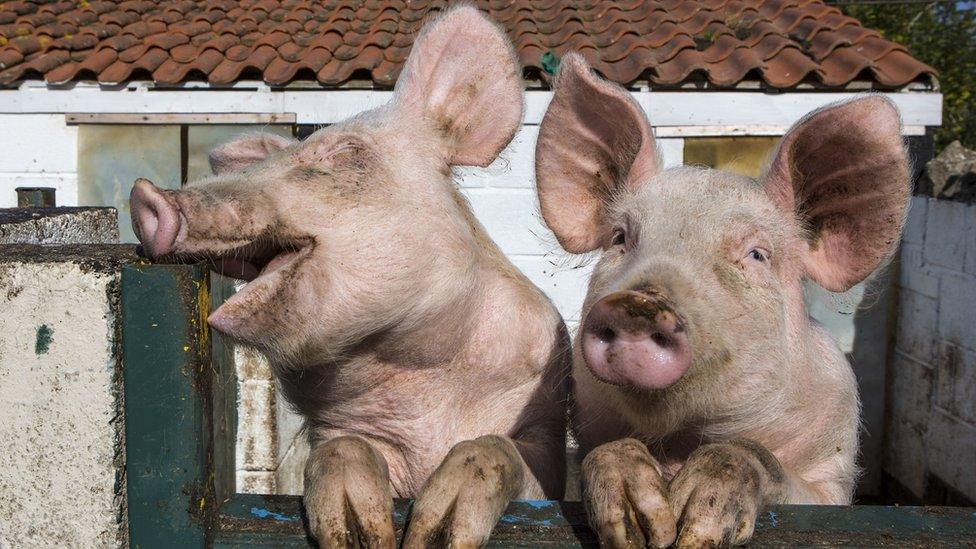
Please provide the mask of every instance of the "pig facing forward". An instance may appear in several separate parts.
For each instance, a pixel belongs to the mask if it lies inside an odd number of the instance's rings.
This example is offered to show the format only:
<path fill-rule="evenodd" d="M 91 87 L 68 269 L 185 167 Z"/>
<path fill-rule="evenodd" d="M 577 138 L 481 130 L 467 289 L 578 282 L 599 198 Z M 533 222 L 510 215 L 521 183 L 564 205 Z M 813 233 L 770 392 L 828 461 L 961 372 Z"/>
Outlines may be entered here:
<path fill-rule="evenodd" d="M 767 503 L 849 504 L 857 474 L 859 400 L 851 367 L 826 332 L 806 315 L 800 281 L 805 276 L 831 291 L 843 291 L 867 277 L 892 251 L 898 241 L 909 195 L 908 168 L 897 110 L 881 96 L 869 96 L 818 110 L 795 125 L 782 140 L 768 168 L 758 180 L 694 166 L 663 169 L 648 120 L 627 91 L 594 75 L 579 55 L 565 58 L 556 81 L 554 98 L 542 122 L 536 153 L 537 182 L 542 214 L 564 248 L 573 254 L 601 250 L 584 305 L 584 319 L 574 345 L 572 427 L 580 442 L 584 499 L 591 523 L 605 546 L 687 546 L 739 544 L 751 538 L 758 511 Z"/>
<path fill-rule="evenodd" d="M 250 281 L 208 318 L 212 327 L 267 354 L 284 395 L 303 414 L 312 447 L 305 471 L 305 502 L 312 532 L 322 546 L 393 547 L 392 496 L 416 497 L 405 545 L 444 544 L 461 547 L 482 544 L 511 498 L 559 498 L 564 484 L 565 407 L 570 369 L 570 347 L 564 324 L 550 302 L 508 262 L 475 219 L 452 179 L 451 165 L 488 165 L 510 141 L 519 126 L 523 104 L 520 69 L 504 34 L 473 7 L 449 10 L 418 37 L 390 104 L 318 131 L 302 143 L 267 135 L 249 136 L 215 149 L 210 156 L 215 175 L 180 191 L 165 191 L 141 180 L 131 194 L 134 230 L 151 256 L 182 259 L 209 258 L 221 272 Z"/>

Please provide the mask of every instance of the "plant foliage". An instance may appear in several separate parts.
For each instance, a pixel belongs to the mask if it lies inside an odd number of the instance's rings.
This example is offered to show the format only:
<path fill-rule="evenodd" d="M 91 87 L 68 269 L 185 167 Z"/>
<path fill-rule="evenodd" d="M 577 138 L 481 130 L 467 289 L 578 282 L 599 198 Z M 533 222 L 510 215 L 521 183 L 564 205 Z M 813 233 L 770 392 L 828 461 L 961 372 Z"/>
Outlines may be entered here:
<path fill-rule="evenodd" d="M 936 151 L 940 150 L 957 138 L 968 148 L 976 148 L 976 53 L 976 1 L 963 2 L 945 2 L 837 3 L 844 12 L 860 21 L 864 26 L 881 32 L 885 38 L 904 45 L 913 56 L 936 69 L 941 90 L 944 98 L 943 125 L 935 134 Z"/>

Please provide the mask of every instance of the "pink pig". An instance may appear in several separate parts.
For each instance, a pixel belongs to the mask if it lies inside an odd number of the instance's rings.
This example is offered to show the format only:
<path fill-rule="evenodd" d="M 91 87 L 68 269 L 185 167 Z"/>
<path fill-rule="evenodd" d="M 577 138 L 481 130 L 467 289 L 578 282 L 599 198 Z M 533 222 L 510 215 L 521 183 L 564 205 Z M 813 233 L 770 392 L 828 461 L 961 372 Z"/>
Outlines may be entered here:
<path fill-rule="evenodd" d="M 571 253 L 601 252 L 584 305 L 584 319 L 574 345 L 572 427 L 580 442 L 584 501 L 591 524 L 606 546 L 692 546 L 740 544 L 751 538 L 759 509 L 770 503 L 849 504 L 857 475 L 859 402 L 854 375 L 843 354 L 825 330 L 807 316 L 800 283 L 805 276 L 831 291 L 843 291 L 867 277 L 897 246 L 909 196 L 908 167 L 898 112 L 888 100 L 874 94 L 816 111 L 797 123 L 782 140 L 766 172 L 757 180 L 709 169 L 684 166 L 663 170 L 649 121 L 628 92 L 594 75 L 581 57 L 572 54 L 562 62 L 553 99 L 541 125 L 536 154 L 537 183 L 542 214 L 564 248 Z"/>
<path fill-rule="evenodd" d="M 478 223 L 452 179 L 452 165 L 488 165 L 511 140 L 519 127 L 523 105 L 521 71 L 504 33 L 472 7 L 449 10 L 418 37 L 389 104 L 319 131 L 301 143 L 268 135 L 247 136 L 212 151 L 211 162 L 215 175 L 179 191 L 164 191 L 144 180 L 137 183 L 131 194 L 134 230 L 151 256 L 180 259 L 209 258 L 221 272 L 250 282 L 212 314 L 208 322 L 217 330 L 267 354 L 284 395 L 304 416 L 312 448 L 305 470 L 305 502 L 312 532 L 322 546 L 395 547 L 392 497 L 416 497 L 404 546 L 439 544 L 461 547 L 483 545 L 510 499 L 560 498 L 564 487 L 566 414 L 570 368 L 569 338 L 557 310 L 502 254 Z"/>

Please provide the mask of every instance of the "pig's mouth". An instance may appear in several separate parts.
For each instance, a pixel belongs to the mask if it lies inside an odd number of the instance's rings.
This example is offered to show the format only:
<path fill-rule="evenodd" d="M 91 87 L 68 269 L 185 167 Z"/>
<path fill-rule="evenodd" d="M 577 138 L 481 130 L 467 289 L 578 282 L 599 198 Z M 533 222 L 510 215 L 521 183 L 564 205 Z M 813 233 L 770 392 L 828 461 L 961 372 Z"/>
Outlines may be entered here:
<path fill-rule="evenodd" d="M 225 276 L 246 281 L 250 283 L 262 277 L 272 274 L 293 263 L 305 254 L 311 246 L 309 242 L 298 241 L 286 242 L 276 242 L 269 238 L 260 238 L 245 245 L 217 253 L 208 254 L 211 269 Z"/>
<path fill-rule="evenodd" d="M 210 315 L 209 322 L 214 328 L 228 335 L 239 336 L 244 326 L 260 310 L 277 296 L 287 282 L 311 254 L 314 243 L 310 240 L 283 241 L 269 238 L 260 238 L 245 245 L 217 253 L 207 254 L 212 269 L 222 275 L 246 281 L 245 285 L 241 288 Z"/>

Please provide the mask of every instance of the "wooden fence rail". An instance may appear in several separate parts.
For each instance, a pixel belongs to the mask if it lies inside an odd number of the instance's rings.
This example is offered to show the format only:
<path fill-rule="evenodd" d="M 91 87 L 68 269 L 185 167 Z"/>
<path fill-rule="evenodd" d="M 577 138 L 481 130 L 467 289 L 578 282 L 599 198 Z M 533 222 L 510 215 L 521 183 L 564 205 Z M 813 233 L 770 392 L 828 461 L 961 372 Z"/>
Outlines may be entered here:
<path fill-rule="evenodd" d="M 234 489 L 234 434 L 236 426 L 236 383 L 230 350 L 218 337 L 211 338 L 205 315 L 230 292 L 226 283 L 211 284 L 210 273 L 202 265 L 129 265 L 122 273 L 123 338 L 126 432 L 126 472 L 130 545 L 135 548 L 176 547 L 274 547 L 309 546 L 299 497 L 237 494 Z M 939 507 L 823 506 L 774 506 L 762 512 L 751 546 L 976 547 L 976 509 Z M 500 521 L 488 545 L 492 547 L 595 547 L 595 539 L 579 502 L 532 501 L 512 503 Z M 397 500 L 394 519 L 399 536 L 409 518 L 410 500 Z"/>

